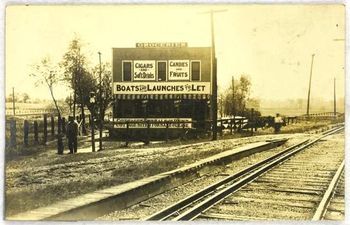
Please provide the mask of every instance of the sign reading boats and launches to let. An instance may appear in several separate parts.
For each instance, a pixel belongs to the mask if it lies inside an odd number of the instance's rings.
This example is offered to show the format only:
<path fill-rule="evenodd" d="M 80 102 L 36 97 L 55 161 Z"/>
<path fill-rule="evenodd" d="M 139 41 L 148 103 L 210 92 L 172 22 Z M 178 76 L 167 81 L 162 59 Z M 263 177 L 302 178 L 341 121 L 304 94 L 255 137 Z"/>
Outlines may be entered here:
<path fill-rule="evenodd" d="M 169 73 L 168 80 L 173 81 L 179 81 L 190 80 L 189 69 L 189 60 L 169 60 Z"/>
<path fill-rule="evenodd" d="M 210 82 L 152 82 L 148 83 L 142 82 L 113 82 L 113 93 L 116 94 L 211 94 L 211 87 Z"/>
<path fill-rule="evenodd" d="M 136 60 L 134 61 L 133 76 L 133 80 L 136 81 L 154 81 L 156 76 L 155 75 L 155 61 L 153 60 Z"/>

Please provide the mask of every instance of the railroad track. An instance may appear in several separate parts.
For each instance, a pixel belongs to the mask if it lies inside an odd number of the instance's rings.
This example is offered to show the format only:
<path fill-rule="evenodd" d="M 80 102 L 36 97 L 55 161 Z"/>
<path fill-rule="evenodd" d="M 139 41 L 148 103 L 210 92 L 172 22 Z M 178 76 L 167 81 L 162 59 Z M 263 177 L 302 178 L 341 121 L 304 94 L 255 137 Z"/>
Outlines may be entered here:
<path fill-rule="evenodd" d="M 288 148 L 277 154 L 247 168 L 203 189 L 184 199 L 148 217 L 144 220 L 171 220 L 176 221 L 183 220 L 206 219 L 228 220 L 277 219 L 287 219 L 280 215 L 276 215 L 269 218 L 268 216 L 256 218 L 254 210 L 259 208 L 258 205 L 273 205 L 273 200 L 265 193 L 265 198 L 258 195 L 253 197 L 255 192 L 268 192 L 274 191 L 288 195 L 288 193 L 309 194 L 322 195 L 319 189 L 326 189 L 322 186 L 330 184 L 328 180 L 331 172 L 321 168 L 320 176 L 315 180 L 311 180 L 316 176 L 309 171 L 298 171 L 302 174 L 295 174 L 291 173 L 304 165 L 308 159 L 301 156 L 300 162 L 292 162 L 291 157 L 295 158 L 301 154 L 295 155 L 303 150 L 309 148 L 327 136 L 334 134 L 344 129 L 343 125 L 327 131 L 321 135 L 314 139 L 308 139 Z M 296 207 L 305 208 L 310 211 L 320 211 L 321 217 L 313 219 L 322 219 L 327 212 L 327 208 L 330 204 L 338 179 L 342 173 L 342 169 L 338 169 L 337 176 L 328 188 L 329 196 L 324 200 L 316 200 L 311 198 L 311 203 L 306 201 L 299 201 L 293 206 L 293 199 L 284 200 L 275 207 L 287 207 L 291 208 Z M 283 178 L 285 178 L 293 183 L 298 181 L 297 177 L 292 176 L 301 176 L 305 175 L 304 181 L 300 184 L 303 186 L 292 190 L 291 185 L 283 185 Z M 303 219 L 311 219 L 309 214 L 297 213 L 291 213 L 289 219 L 298 219 L 298 214 Z M 283 166 L 279 166 L 280 170 L 269 173 L 265 173 L 283 162 Z M 246 215 L 241 211 L 246 210 L 254 215 Z M 239 212 L 239 215 L 234 215 L 233 211 Z M 238 196 L 231 194 L 238 191 Z M 309 163 L 315 164 L 315 162 L 309 160 Z M 316 206 L 321 209 L 315 210 Z M 321 180 L 327 177 L 326 181 Z M 225 211 L 225 208 L 231 210 Z M 324 157 L 328 157 L 326 153 Z M 268 178 L 264 178 L 265 174 Z"/>

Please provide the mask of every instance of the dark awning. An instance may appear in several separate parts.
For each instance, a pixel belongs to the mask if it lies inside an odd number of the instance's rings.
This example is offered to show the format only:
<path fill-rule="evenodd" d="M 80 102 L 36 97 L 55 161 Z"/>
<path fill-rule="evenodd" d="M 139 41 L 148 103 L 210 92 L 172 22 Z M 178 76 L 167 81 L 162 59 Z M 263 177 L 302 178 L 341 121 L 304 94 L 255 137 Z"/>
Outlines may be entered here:
<path fill-rule="evenodd" d="M 210 99 L 210 95 L 208 94 L 153 94 L 147 95 L 129 94 L 116 94 L 116 99 L 132 100 L 137 99 L 152 99 L 156 100 L 171 99 L 187 99 L 208 100 Z"/>

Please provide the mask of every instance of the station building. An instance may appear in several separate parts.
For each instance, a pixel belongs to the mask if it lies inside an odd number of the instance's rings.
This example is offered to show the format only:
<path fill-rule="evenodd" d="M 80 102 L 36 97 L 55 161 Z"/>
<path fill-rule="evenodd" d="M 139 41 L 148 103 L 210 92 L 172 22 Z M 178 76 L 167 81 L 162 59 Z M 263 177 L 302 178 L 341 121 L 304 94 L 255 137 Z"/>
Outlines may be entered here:
<path fill-rule="evenodd" d="M 211 47 L 188 47 L 186 43 L 137 43 L 135 48 L 113 48 L 113 60 L 112 64 L 113 82 L 113 92 L 115 100 L 113 108 L 113 119 L 114 123 L 113 127 L 110 131 L 113 136 L 123 136 L 126 126 L 123 122 L 132 122 L 127 126 L 131 132 L 132 136 L 143 137 L 146 126 L 145 121 L 150 121 L 151 127 L 152 137 L 158 137 L 163 135 L 166 122 L 173 122 L 167 125 L 173 136 L 186 129 L 206 129 L 204 122 L 210 119 L 210 99 L 212 91 L 211 60 Z M 155 120 L 158 123 L 152 124 Z"/>

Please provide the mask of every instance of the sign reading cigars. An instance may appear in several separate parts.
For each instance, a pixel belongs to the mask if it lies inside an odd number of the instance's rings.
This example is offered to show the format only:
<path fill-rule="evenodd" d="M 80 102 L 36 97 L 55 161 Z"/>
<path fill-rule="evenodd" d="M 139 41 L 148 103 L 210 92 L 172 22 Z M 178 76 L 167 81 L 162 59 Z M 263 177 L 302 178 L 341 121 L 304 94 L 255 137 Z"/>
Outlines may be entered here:
<path fill-rule="evenodd" d="M 192 118 L 146 118 L 148 119 L 142 118 L 115 118 L 115 121 L 114 128 L 127 128 L 126 123 L 127 122 L 129 122 L 129 128 L 147 128 L 147 124 L 146 121 L 150 121 L 150 128 L 166 128 L 168 122 L 168 128 L 192 128 Z"/>
<path fill-rule="evenodd" d="M 189 60 L 169 60 L 169 64 L 168 62 L 169 68 L 169 74 L 168 79 L 172 81 L 174 81 L 179 80 L 177 81 L 184 80 L 190 80 L 189 71 Z"/>
<path fill-rule="evenodd" d="M 150 83 L 140 82 L 134 82 L 130 83 L 122 82 L 113 82 L 113 93 L 116 94 L 211 94 L 211 87 L 210 82 L 154 82 Z"/>
<path fill-rule="evenodd" d="M 133 64 L 134 64 L 133 73 L 133 80 L 138 81 L 150 81 L 155 80 L 155 61 L 153 60 L 135 60 Z"/>

